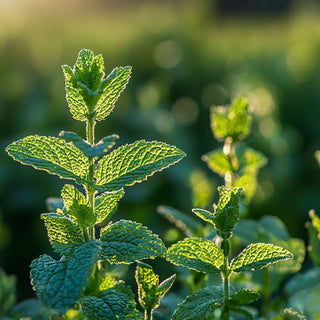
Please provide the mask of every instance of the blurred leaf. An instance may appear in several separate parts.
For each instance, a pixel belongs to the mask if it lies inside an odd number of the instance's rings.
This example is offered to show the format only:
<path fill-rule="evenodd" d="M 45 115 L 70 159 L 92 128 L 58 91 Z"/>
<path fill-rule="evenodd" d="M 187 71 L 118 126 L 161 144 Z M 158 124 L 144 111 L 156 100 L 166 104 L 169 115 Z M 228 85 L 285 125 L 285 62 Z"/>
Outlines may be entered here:
<path fill-rule="evenodd" d="M 257 291 L 251 290 L 244 288 L 246 289 L 242 289 L 236 293 L 231 295 L 230 298 L 230 300 L 231 304 L 236 305 L 243 306 L 251 303 L 259 299 L 261 296 Z"/>
<path fill-rule="evenodd" d="M 307 223 L 307 227 L 309 235 L 309 240 L 310 244 L 308 249 L 309 249 L 310 256 L 313 260 L 314 264 L 320 267 L 320 220 L 313 210 L 311 210 L 309 214 L 311 219 L 311 223 Z"/>
<path fill-rule="evenodd" d="M 234 169 L 228 155 L 224 154 L 222 149 L 218 149 L 207 154 L 202 157 L 203 160 L 206 161 L 210 169 L 217 173 L 222 177 L 224 177 L 225 173 L 228 172 L 234 172 Z"/>
<path fill-rule="evenodd" d="M 4 271 L 0 269 L 0 317 L 7 315 L 8 311 L 13 307 L 16 302 L 16 297 L 15 293 L 16 289 L 16 277 L 12 275 L 8 276 Z"/>
<path fill-rule="evenodd" d="M 307 320 L 307 319 L 302 313 L 298 312 L 295 310 L 291 308 L 287 308 L 282 310 L 281 311 L 280 315 L 277 316 L 272 319 L 274 320 Z"/>

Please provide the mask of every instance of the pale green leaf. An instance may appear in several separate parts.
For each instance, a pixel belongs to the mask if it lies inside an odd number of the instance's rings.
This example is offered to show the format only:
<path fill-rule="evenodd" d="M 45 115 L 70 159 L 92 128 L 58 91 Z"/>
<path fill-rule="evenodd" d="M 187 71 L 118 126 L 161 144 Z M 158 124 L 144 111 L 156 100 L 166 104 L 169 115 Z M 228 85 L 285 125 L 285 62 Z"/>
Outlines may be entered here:
<path fill-rule="evenodd" d="M 214 224 L 214 217 L 213 213 L 210 212 L 206 210 L 197 208 L 193 208 L 195 209 L 192 209 L 192 212 L 197 215 L 197 216 L 203 220 L 212 224 L 213 226 Z"/>
<path fill-rule="evenodd" d="M 96 222 L 96 217 L 90 205 L 88 204 L 84 204 L 75 199 L 74 199 L 73 203 L 69 209 L 67 213 L 69 215 L 73 218 L 76 224 L 82 228 L 85 228 L 93 226 Z"/>
<path fill-rule="evenodd" d="M 158 288 L 158 293 L 161 299 L 168 291 L 169 291 L 173 284 L 176 279 L 176 275 L 175 274 L 173 275 L 161 282 Z"/>
<path fill-rule="evenodd" d="M 230 298 L 230 300 L 231 304 L 236 305 L 243 306 L 251 303 L 259 299 L 262 296 L 257 291 L 251 290 L 245 288 L 243 289 L 242 289 L 236 293 L 231 295 Z"/>
<path fill-rule="evenodd" d="M 75 186 L 69 184 L 65 184 L 61 192 L 61 196 L 63 200 L 65 208 L 68 210 L 70 209 L 70 208 L 73 204 L 75 200 L 80 204 L 88 204 L 88 202 L 84 194 L 79 191 Z"/>
<path fill-rule="evenodd" d="M 123 197 L 124 193 L 123 189 L 113 192 L 106 192 L 95 198 L 95 207 L 94 211 L 96 216 L 96 221 L 97 223 L 101 223 L 105 221 L 106 220 L 110 220 L 111 216 L 115 213 L 116 210 L 118 205 L 118 201 Z"/>
<path fill-rule="evenodd" d="M 132 263 L 137 260 L 148 258 L 152 258 L 163 255 L 165 253 L 166 249 L 163 243 L 158 236 L 154 234 L 144 226 L 138 223 L 131 221 L 121 220 L 115 223 L 110 224 L 101 230 L 101 238 L 100 236 L 102 250 L 101 254 L 102 258 L 107 260 L 112 263 Z"/>
<path fill-rule="evenodd" d="M 225 173 L 228 172 L 234 172 L 229 156 L 223 153 L 223 151 L 219 149 L 219 150 L 214 151 L 207 154 L 202 157 L 202 158 L 207 164 L 210 169 L 217 173 L 221 176 L 224 177 Z"/>
<path fill-rule="evenodd" d="M 130 78 L 132 68 L 129 66 L 124 67 L 119 67 L 114 69 L 107 78 L 103 80 L 102 87 L 103 85 L 103 91 L 100 98 L 97 103 L 95 110 L 96 114 L 96 120 L 98 121 L 102 120 L 108 116 L 113 109 L 114 105 L 121 93 L 125 88 Z"/>
<path fill-rule="evenodd" d="M 159 142 L 148 142 L 141 140 L 129 145 L 125 145 L 115 150 L 111 153 L 103 157 L 99 162 L 95 173 L 96 183 L 96 188 L 100 191 L 115 191 L 125 186 L 129 186 L 142 181 L 157 171 L 160 171 L 181 160 L 186 154 L 174 146 L 172 146 Z"/>
<path fill-rule="evenodd" d="M 208 288 L 198 290 L 191 295 L 186 298 L 178 307 L 173 315 L 173 320 L 206 320 L 209 315 L 211 314 L 214 309 L 222 305 L 224 298 L 222 288 L 218 287 L 206 287 Z"/>
<path fill-rule="evenodd" d="M 180 211 L 174 208 L 167 206 L 162 205 L 158 207 L 158 212 L 163 216 L 170 222 L 174 224 L 175 226 L 181 230 L 189 237 L 199 236 L 203 236 L 203 226 L 196 220 L 192 217 L 183 213 Z"/>
<path fill-rule="evenodd" d="M 259 169 L 267 164 L 267 159 L 262 153 L 255 150 L 251 148 L 243 147 L 238 147 L 240 148 L 236 148 L 236 153 L 238 160 L 240 175 L 247 173 L 256 173 Z"/>
<path fill-rule="evenodd" d="M 99 297 L 91 296 L 84 296 L 81 300 L 81 304 L 84 315 L 89 319 L 100 320 L 143 320 L 143 317 L 141 313 L 137 311 L 134 296 L 130 289 L 122 284 L 123 283 L 119 283 L 113 288 L 111 288 L 102 292 Z"/>
<path fill-rule="evenodd" d="M 111 135 L 104 138 L 97 143 L 93 146 L 91 144 L 84 140 L 74 132 L 70 132 L 60 131 L 59 136 L 63 139 L 68 142 L 73 142 L 74 145 L 83 152 L 86 157 L 91 158 L 97 157 L 101 157 L 107 153 L 115 144 L 116 139 L 120 138 L 119 137 L 118 135 Z"/>
<path fill-rule="evenodd" d="M 73 256 L 69 258 L 63 257 L 58 261 L 55 260 L 49 256 L 43 255 L 33 261 L 31 265 L 31 275 L 32 283 L 39 299 L 44 305 L 53 309 L 60 314 L 64 314 L 69 309 L 79 300 L 83 290 L 91 273 L 93 265 L 97 260 L 99 251 L 99 247 L 96 242 L 90 242 L 82 245 L 75 249 Z"/>
<path fill-rule="evenodd" d="M 208 240 L 204 240 L 200 238 L 186 238 L 170 247 L 167 252 L 167 259 L 174 264 L 205 273 L 210 272 L 220 272 L 223 264 L 224 256 L 222 250 L 213 242 Z"/>
<path fill-rule="evenodd" d="M 272 244 L 264 243 L 255 243 L 247 247 L 235 258 L 231 261 L 230 269 L 236 272 L 244 271 L 255 270 L 262 268 L 270 264 L 278 262 L 282 260 L 292 259 L 292 254 L 287 250 L 281 247 L 276 246 Z"/>
<path fill-rule="evenodd" d="M 75 147 L 72 143 L 67 143 L 60 139 L 54 137 L 38 136 L 28 136 L 23 139 L 14 142 L 7 147 L 7 152 L 16 160 L 24 164 L 30 165 L 37 169 L 44 170 L 52 174 L 56 174 L 62 178 L 75 180 L 80 184 L 86 180 L 87 173 L 89 168 L 89 164 L 88 160 L 80 150 Z"/>

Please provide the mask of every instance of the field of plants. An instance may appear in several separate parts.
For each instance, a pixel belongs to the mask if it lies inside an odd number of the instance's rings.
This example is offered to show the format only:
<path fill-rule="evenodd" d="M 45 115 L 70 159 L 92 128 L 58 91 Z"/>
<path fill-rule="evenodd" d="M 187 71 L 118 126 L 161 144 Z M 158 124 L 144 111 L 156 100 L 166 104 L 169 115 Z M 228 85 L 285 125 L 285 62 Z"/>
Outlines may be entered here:
<path fill-rule="evenodd" d="M 157 320 L 174 319 L 320 319 L 320 221 L 318 217 L 320 204 L 320 131 L 318 123 L 320 116 L 320 8 L 317 2 L 292 2 L 287 11 L 267 14 L 222 10 L 218 1 L 119 1 L 55 1 L 18 0 L 0 3 L 0 113 L 1 129 L 0 184 L 0 319 L 153 319 Z M 62 269 L 79 278 L 63 278 L 56 283 L 64 294 L 52 297 L 48 288 L 57 271 Z M 8 154 L 18 161 L 49 173 L 16 163 Z"/>

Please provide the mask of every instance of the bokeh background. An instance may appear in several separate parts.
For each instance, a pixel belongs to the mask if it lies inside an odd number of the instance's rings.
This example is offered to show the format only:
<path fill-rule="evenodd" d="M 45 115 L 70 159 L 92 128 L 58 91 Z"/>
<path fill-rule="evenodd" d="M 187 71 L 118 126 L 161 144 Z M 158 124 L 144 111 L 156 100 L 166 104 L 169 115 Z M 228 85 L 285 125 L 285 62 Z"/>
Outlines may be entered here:
<path fill-rule="evenodd" d="M 47 211 L 45 201 L 47 197 L 58 197 L 64 182 L 55 177 L 19 164 L 8 157 L 4 149 L 11 142 L 30 134 L 57 136 L 60 130 L 76 131 L 85 134 L 84 126 L 71 118 L 64 95 L 64 81 L 60 65 L 65 64 L 73 65 L 80 48 L 88 48 L 103 55 L 108 73 L 116 66 L 133 65 L 133 76 L 110 117 L 96 126 L 97 139 L 108 134 L 116 133 L 120 135 L 119 145 L 141 139 L 164 141 L 182 148 L 188 155 L 182 162 L 152 177 L 147 181 L 128 189 L 115 218 L 133 219 L 146 225 L 169 243 L 178 237 L 167 221 L 157 214 L 157 206 L 163 203 L 189 213 L 194 204 L 196 194 L 201 190 L 211 204 L 216 198 L 215 188 L 224 182 L 210 171 L 201 159 L 202 155 L 220 146 L 211 133 L 209 115 L 211 106 L 228 104 L 234 96 L 243 95 L 248 98 L 255 118 L 248 144 L 268 156 L 268 164 L 259 173 L 259 188 L 249 207 L 250 217 L 257 219 L 265 214 L 279 216 L 286 224 L 292 236 L 308 239 L 304 223 L 308 220 L 308 210 L 320 208 L 320 171 L 313 154 L 320 146 L 320 6 L 319 1 L 261 0 L 196 0 L 155 1 L 151 0 L 120 1 L 104 0 L 0 0 L 0 268 L 18 277 L 18 298 L 23 299 L 34 295 L 29 282 L 29 263 L 43 253 L 52 253 L 40 215 Z"/>

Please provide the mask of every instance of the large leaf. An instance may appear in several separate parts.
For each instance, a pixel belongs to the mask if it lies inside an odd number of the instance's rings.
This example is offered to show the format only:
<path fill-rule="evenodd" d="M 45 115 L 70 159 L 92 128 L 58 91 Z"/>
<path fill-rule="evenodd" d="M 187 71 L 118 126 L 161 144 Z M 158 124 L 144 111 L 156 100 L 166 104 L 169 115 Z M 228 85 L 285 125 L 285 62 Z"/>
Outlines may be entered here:
<path fill-rule="evenodd" d="M 222 250 L 213 242 L 208 240 L 204 240 L 200 238 L 186 238 L 170 247 L 167 252 L 167 259 L 174 264 L 205 273 L 210 272 L 219 272 L 222 268 L 224 257 Z"/>
<path fill-rule="evenodd" d="M 210 315 L 215 308 L 222 305 L 223 299 L 224 298 L 222 288 L 218 287 L 206 287 L 208 288 L 198 290 L 191 295 L 186 298 L 181 304 L 179 304 L 173 316 L 173 320 L 206 320 L 208 315 Z"/>
<path fill-rule="evenodd" d="M 80 184 L 85 180 L 89 168 L 89 164 L 88 160 L 80 150 L 75 147 L 72 143 L 67 143 L 60 139 L 54 137 L 38 136 L 28 136 L 23 139 L 14 142 L 7 147 L 7 152 L 16 160 L 24 164 L 30 165 L 37 169 L 44 170 L 51 174 L 55 174 L 66 179 L 74 179 Z"/>
<path fill-rule="evenodd" d="M 136 305 L 135 301 L 134 296 L 130 289 L 121 283 L 117 283 L 114 288 L 103 291 L 99 297 L 93 296 L 84 296 L 81 300 L 81 304 L 84 315 L 89 319 L 100 320 L 143 320 L 142 314 L 136 309 Z"/>
<path fill-rule="evenodd" d="M 101 230 L 101 238 L 100 236 L 102 250 L 101 254 L 102 258 L 107 260 L 112 263 L 132 263 L 137 260 L 148 258 L 152 258 L 163 255 L 165 253 L 166 249 L 163 243 L 158 236 L 154 234 L 144 226 L 138 223 L 131 221 L 121 220 L 115 223 L 110 224 Z"/>
<path fill-rule="evenodd" d="M 122 91 L 124 90 L 130 78 L 132 68 L 129 66 L 124 67 L 120 67 L 113 69 L 106 79 L 102 82 L 103 90 L 100 98 L 97 103 L 95 110 L 96 116 L 96 120 L 98 121 L 102 120 L 110 114 L 114 107 L 114 105 Z"/>
<path fill-rule="evenodd" d="M 144 180 L 155 172 L 160 171 L 169 166 L 172 165 L 180 160 L 185 156 L 184 152 L 174 146 L 172 146 L 159 142 L 148 142 L 141 140 L 129 145 L 125 145 L 115 150 L 111 153 L 103 157 L 98 163 L 95 175 L 96 181 L 96 188 L 100 191 L 114 191 L 126 186 L 133 185 L 133 184 Z"/>
<path fill-rule="evenodd" d="M 231 261 L 230 269 L 236 272 L 244 271 L 255 270 L 262 268 L 270 264 L 283 260 L 291 259 L 292 255 L 289 251 L 281 247 L 276 246 L 272 244 L 264 243 L 255 243 L 247 247 L 235 258 Z"/>
<path fill-rule="evenodd" d="M 69 309 L 79 300 L 83 290 L 91 273 L 93 266 L 97 259 L 99 251 L 99 247 L 96 242 L 89 242 L 78 247 L 71 258 L 62 257 L 58 262 L 49 256 L 43 255 L 33 261 L 31 265 L 31 273 L 32 283 L 39 299 L 44 305 L 55 310 L 60 314 L 64 314 Z"/>

